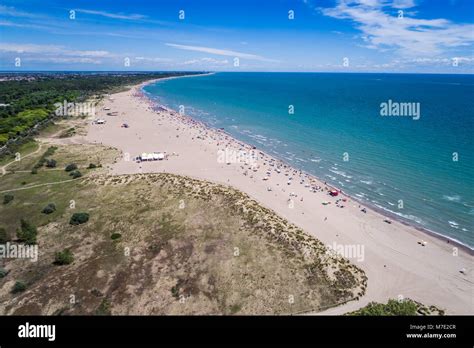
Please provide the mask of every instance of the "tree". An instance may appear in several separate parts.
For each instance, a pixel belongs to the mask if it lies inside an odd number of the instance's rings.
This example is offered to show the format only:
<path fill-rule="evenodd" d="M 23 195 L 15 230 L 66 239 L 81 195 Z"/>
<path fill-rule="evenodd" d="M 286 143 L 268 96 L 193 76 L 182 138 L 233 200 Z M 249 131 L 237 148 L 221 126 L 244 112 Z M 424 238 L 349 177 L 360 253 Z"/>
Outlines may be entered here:
<path fill-rule="evenodd" d="M 71 175 L 73 179 L 74 179 L 78 178 L 82 176 L 81 172 L 77 170 L 73 170 L 75 171 L 70 172 L 70 177 Z"/>
<path fill-rule="evenodd" d="M 70 163 L 72 164 L 68 164 L 65 168 L 65 171 L 68 172 L 70 172 L 77 169 L 77 165 L 73 163 Z"/>
<path fill-rule="evenodd" d="M 20 229 L 17 230 L 17 236 L 19 240 L 19 241 L 23 242 L 27 244 L 35 244 L 36 242 L 37 235 L 37 231 L 36 227 L 25 220 L 21 218 L 21 224 Z"/>
<path fill-rule="evenodd" d="M 89 219 L 89 215 L 90 214 L 81 212 L 82 213 L 75 213 L 71 216 L 70 223 L 72 225 L 77 225 L 82 224 L 88 221 Z"/>
<path fill-rule="evenodd" d="M 56 208 L 54 203 L 49 203 L 48 205 L 43 208 L 42 213 L 46 214 L 50 214 L 54 212 L 55 210 L 56 212 Z"/>
<path fill-rule="evenodd" d="M 50 159 L 46 161 L 46 167 L 51 168 L 55 168 L 57 164 L 57 163 L 54 159 Z"/>
<path fill-rule="evenodd" d="M 3 204 L 7 204 L 13 200 L 14 198 L 15 197 L 11 194 L 5 194 L 3 198 Z"/>

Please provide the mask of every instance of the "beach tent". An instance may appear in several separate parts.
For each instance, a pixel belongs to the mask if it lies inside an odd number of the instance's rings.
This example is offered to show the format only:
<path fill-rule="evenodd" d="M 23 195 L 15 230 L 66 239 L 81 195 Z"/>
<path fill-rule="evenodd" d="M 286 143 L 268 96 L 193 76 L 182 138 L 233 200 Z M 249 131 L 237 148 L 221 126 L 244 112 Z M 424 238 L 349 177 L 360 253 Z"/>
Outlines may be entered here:
<path fill-rule="evenodd" d="M 332 196 L 338 196 L 338 191 L 334 190 L 330 190 L 329 194 Z"/>
<path fill-rule="evenodd" d="M 163 160 L 164 158 L 164 154 L 162 153 L 142 153 L 139 157 L 140 160 L 142 161 L 146 161 Z"/>

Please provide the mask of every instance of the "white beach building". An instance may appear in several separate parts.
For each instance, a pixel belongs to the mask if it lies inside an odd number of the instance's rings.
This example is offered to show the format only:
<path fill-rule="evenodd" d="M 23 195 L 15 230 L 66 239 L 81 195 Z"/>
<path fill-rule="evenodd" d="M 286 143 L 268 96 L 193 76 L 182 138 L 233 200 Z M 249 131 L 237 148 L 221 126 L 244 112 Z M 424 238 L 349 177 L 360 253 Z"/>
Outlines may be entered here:
<path fill-rule="evenodd" d="M 164 153 L 156 152 L 152 153 L 142 153 L 139 157 L 140 161 L 151 161 L 162 160 L 165 158 Z"/>

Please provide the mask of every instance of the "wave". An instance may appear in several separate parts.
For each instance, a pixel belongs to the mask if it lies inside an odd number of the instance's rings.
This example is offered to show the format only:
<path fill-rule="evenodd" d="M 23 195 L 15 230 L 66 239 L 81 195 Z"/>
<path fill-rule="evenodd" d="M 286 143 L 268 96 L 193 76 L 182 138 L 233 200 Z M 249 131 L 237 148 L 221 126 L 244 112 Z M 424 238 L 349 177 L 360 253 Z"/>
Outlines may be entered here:
<path fill-rule="evenodd" d="M 335 170 L 330 169 L 328 170 L 335 174 L 339 175 L 345 178 L 349 178 L 349 179 L 353 177 L 344 172 L 345 171 Z"/>
<path fill-rule="evenodd" d="M 402 214 L 402 213 L 391 210 L 383 206 L 376 204 L 374 205 L 377 206 L 377 207 L 390 213 L 409 220 L 414 221 L 419 224 L 424 226 L 427 223 L 420 218 L 414 215 L 408 214 Z"/>
<path fill-rule="evenodd" d="M 450 195 L 443 195 L 443 199 L 454 202 L 459 202 L 461 199 L 462 198 L 458 195 L 448 196 Z"/>

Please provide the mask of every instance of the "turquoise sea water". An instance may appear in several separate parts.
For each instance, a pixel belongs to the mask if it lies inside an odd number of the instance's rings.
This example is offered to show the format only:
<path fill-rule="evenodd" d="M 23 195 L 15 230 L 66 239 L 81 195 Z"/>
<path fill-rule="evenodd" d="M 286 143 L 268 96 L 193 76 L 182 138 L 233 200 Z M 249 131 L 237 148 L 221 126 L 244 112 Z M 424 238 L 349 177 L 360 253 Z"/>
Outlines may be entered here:
<path fill-rule="evenodd" d="M 474 243 L 474 152 L 472 137 L 474 133 L 474 75 L 358 74 L 301 73 L 219 73 L 212 75 L 161 81 L 145 87 L 145 92 L 160 103 L 174 109 L 184 104 L 185 113 L 214 127 L 223 128 L 237 138 L 314 175 L 340 188 L 352 196 L 369 204 L 397 215 L 403 220 L 452 238 L 472 247 Z M 419 103 L 421 117 L 381 116 L 381 103 L 389 102 Z M 289 113 L 291 104 L 295 113 Z"/>

